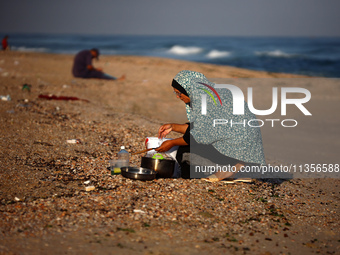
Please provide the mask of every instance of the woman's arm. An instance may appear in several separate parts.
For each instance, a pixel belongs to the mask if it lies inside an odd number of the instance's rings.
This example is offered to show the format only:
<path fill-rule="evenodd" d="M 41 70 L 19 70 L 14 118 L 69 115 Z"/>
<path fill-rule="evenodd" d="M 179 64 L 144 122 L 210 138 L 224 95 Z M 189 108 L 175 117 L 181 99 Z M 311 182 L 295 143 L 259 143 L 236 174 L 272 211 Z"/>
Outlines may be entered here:
<path fill-rule="evenodd" d="M 189 125 L 190 124 L 171 124 L 173 127 L 173 131 L 183 134 L 185 133 Z"/>
<path fill-rule="evenodd" d="M 184 137 L 181 137 L 176 139 L 164 141 L 161 145 L 161 146 L 155 149 L 156 151 L 161 152 L 165 152 L 171 149 L 172 147 L 177 146 L 183 146 L 188 145 L 183 138 Z"/>

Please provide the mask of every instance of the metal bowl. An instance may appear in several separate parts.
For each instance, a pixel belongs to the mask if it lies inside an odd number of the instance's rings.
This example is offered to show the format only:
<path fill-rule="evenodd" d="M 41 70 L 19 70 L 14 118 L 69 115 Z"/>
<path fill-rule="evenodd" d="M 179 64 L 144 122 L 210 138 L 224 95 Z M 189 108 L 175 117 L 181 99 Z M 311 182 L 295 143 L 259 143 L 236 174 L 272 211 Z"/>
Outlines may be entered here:
<path fill-rule="evenodd" d="M 156 178 L 156 171 L 147 168 L 137 167 L 122 167 L 121 169 L 121 173 L 124 177 L 136 180 L 152 180 Z"/>
<path fill-rule="evenodd" d="M 148 157 L 142 157 L 141 162 L 141 167 L 143 167 L 149 169 L 155 170 L 157 174 L 157 177 L 162 178 L 171 178 L 173 175 L 175 166 L 175 162 L 174 160 L 162 159 L 156 159 Z"/>

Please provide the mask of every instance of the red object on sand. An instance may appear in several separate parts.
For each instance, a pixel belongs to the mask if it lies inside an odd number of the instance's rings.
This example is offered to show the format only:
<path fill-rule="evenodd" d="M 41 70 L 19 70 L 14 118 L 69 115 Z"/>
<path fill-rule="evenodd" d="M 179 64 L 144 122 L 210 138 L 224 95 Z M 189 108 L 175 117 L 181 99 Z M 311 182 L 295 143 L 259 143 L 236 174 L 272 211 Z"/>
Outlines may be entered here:
<path fill-rule="evenodd" d="M 85 99 L 81 99 L 77 97 L 60 96 L 50 95 L 43 95 L 41 94 L 37 97 L 40 98 L 41 98 L 49 100 L 63 100 L 67 101 L 74 100 L 72 101 L 78 100 L 82 101 L 89 102 L 89 101 Z"/>
<path fill-rule="evenodd" d="M 8 47 L 8 41 L 7 40 L 8 36 L 5 36 L 2 40 L 2 50 L 6 50 Z"/>

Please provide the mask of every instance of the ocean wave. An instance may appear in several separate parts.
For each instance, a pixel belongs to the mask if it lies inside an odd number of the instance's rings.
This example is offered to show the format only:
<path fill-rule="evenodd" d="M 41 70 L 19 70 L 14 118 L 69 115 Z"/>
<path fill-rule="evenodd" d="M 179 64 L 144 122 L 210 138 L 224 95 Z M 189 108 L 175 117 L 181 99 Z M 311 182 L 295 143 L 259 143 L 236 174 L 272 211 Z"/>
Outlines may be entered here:
<path fill-rule="evenodd" d="M 211 50 L 206 56 L 206 57 L 211 59 L 220 58 L 227 57 L 231 55 L 231 53 L 227 51 Z"/>
<path fill-rule="evenodd" d="M 191 55 L 200 53 L 204 50 L 202 48 L 193 46 L 188 46 L 188 47 L 177 45 L 175 45 L 169 49 L 168 52 L 172 54 L 179 55 Z"/>
<path fill-rule="evenodd" d="M 23 52 L 46 52 L 49 50 L 46 48 L 41 47 L 39 48 L 33 48 L 27 47 L 21 46 L 23 47 L 16 47 L 14 46 L 10 48 L 13 50 Z"/>
<path fill-rule="evenodd" d="M 259 56 L 263 56 L 278 57 L 287 57 L 287 58 L 291 57 L 295 57 L 297 55 L 295 54 L 289 54 L 284 52 L 280 50 L 276 50 L 272 51 L 266 51 L 260 52 L 262 51 L 256 51 L 255 54 Z"/>

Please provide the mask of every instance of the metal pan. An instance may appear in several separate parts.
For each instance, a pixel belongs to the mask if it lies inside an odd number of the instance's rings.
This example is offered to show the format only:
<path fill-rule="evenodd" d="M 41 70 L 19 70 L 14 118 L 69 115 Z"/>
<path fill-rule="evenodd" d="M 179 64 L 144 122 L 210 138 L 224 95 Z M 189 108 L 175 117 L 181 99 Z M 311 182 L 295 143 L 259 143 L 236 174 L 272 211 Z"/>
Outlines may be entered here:
<path fill-rule="evenodd" d="M 141 162 L 141 167 L 143 167 L 149 169 L 155 170 L 157 174 L 157 177 L 162 178 L 170 178 L 172 177 L 174 172 L 175 162 L 174 160 L 162 159 L 156 159 L 148 157 L 142 157 Z"/>
<path fill-rule="evenodd" d="M 156 178 L 156 171 L 150 169 L 139 167 L 122 167 L 121 169 L 121 173 L 124 177 L 136 180 L 152 180 Z"/>

